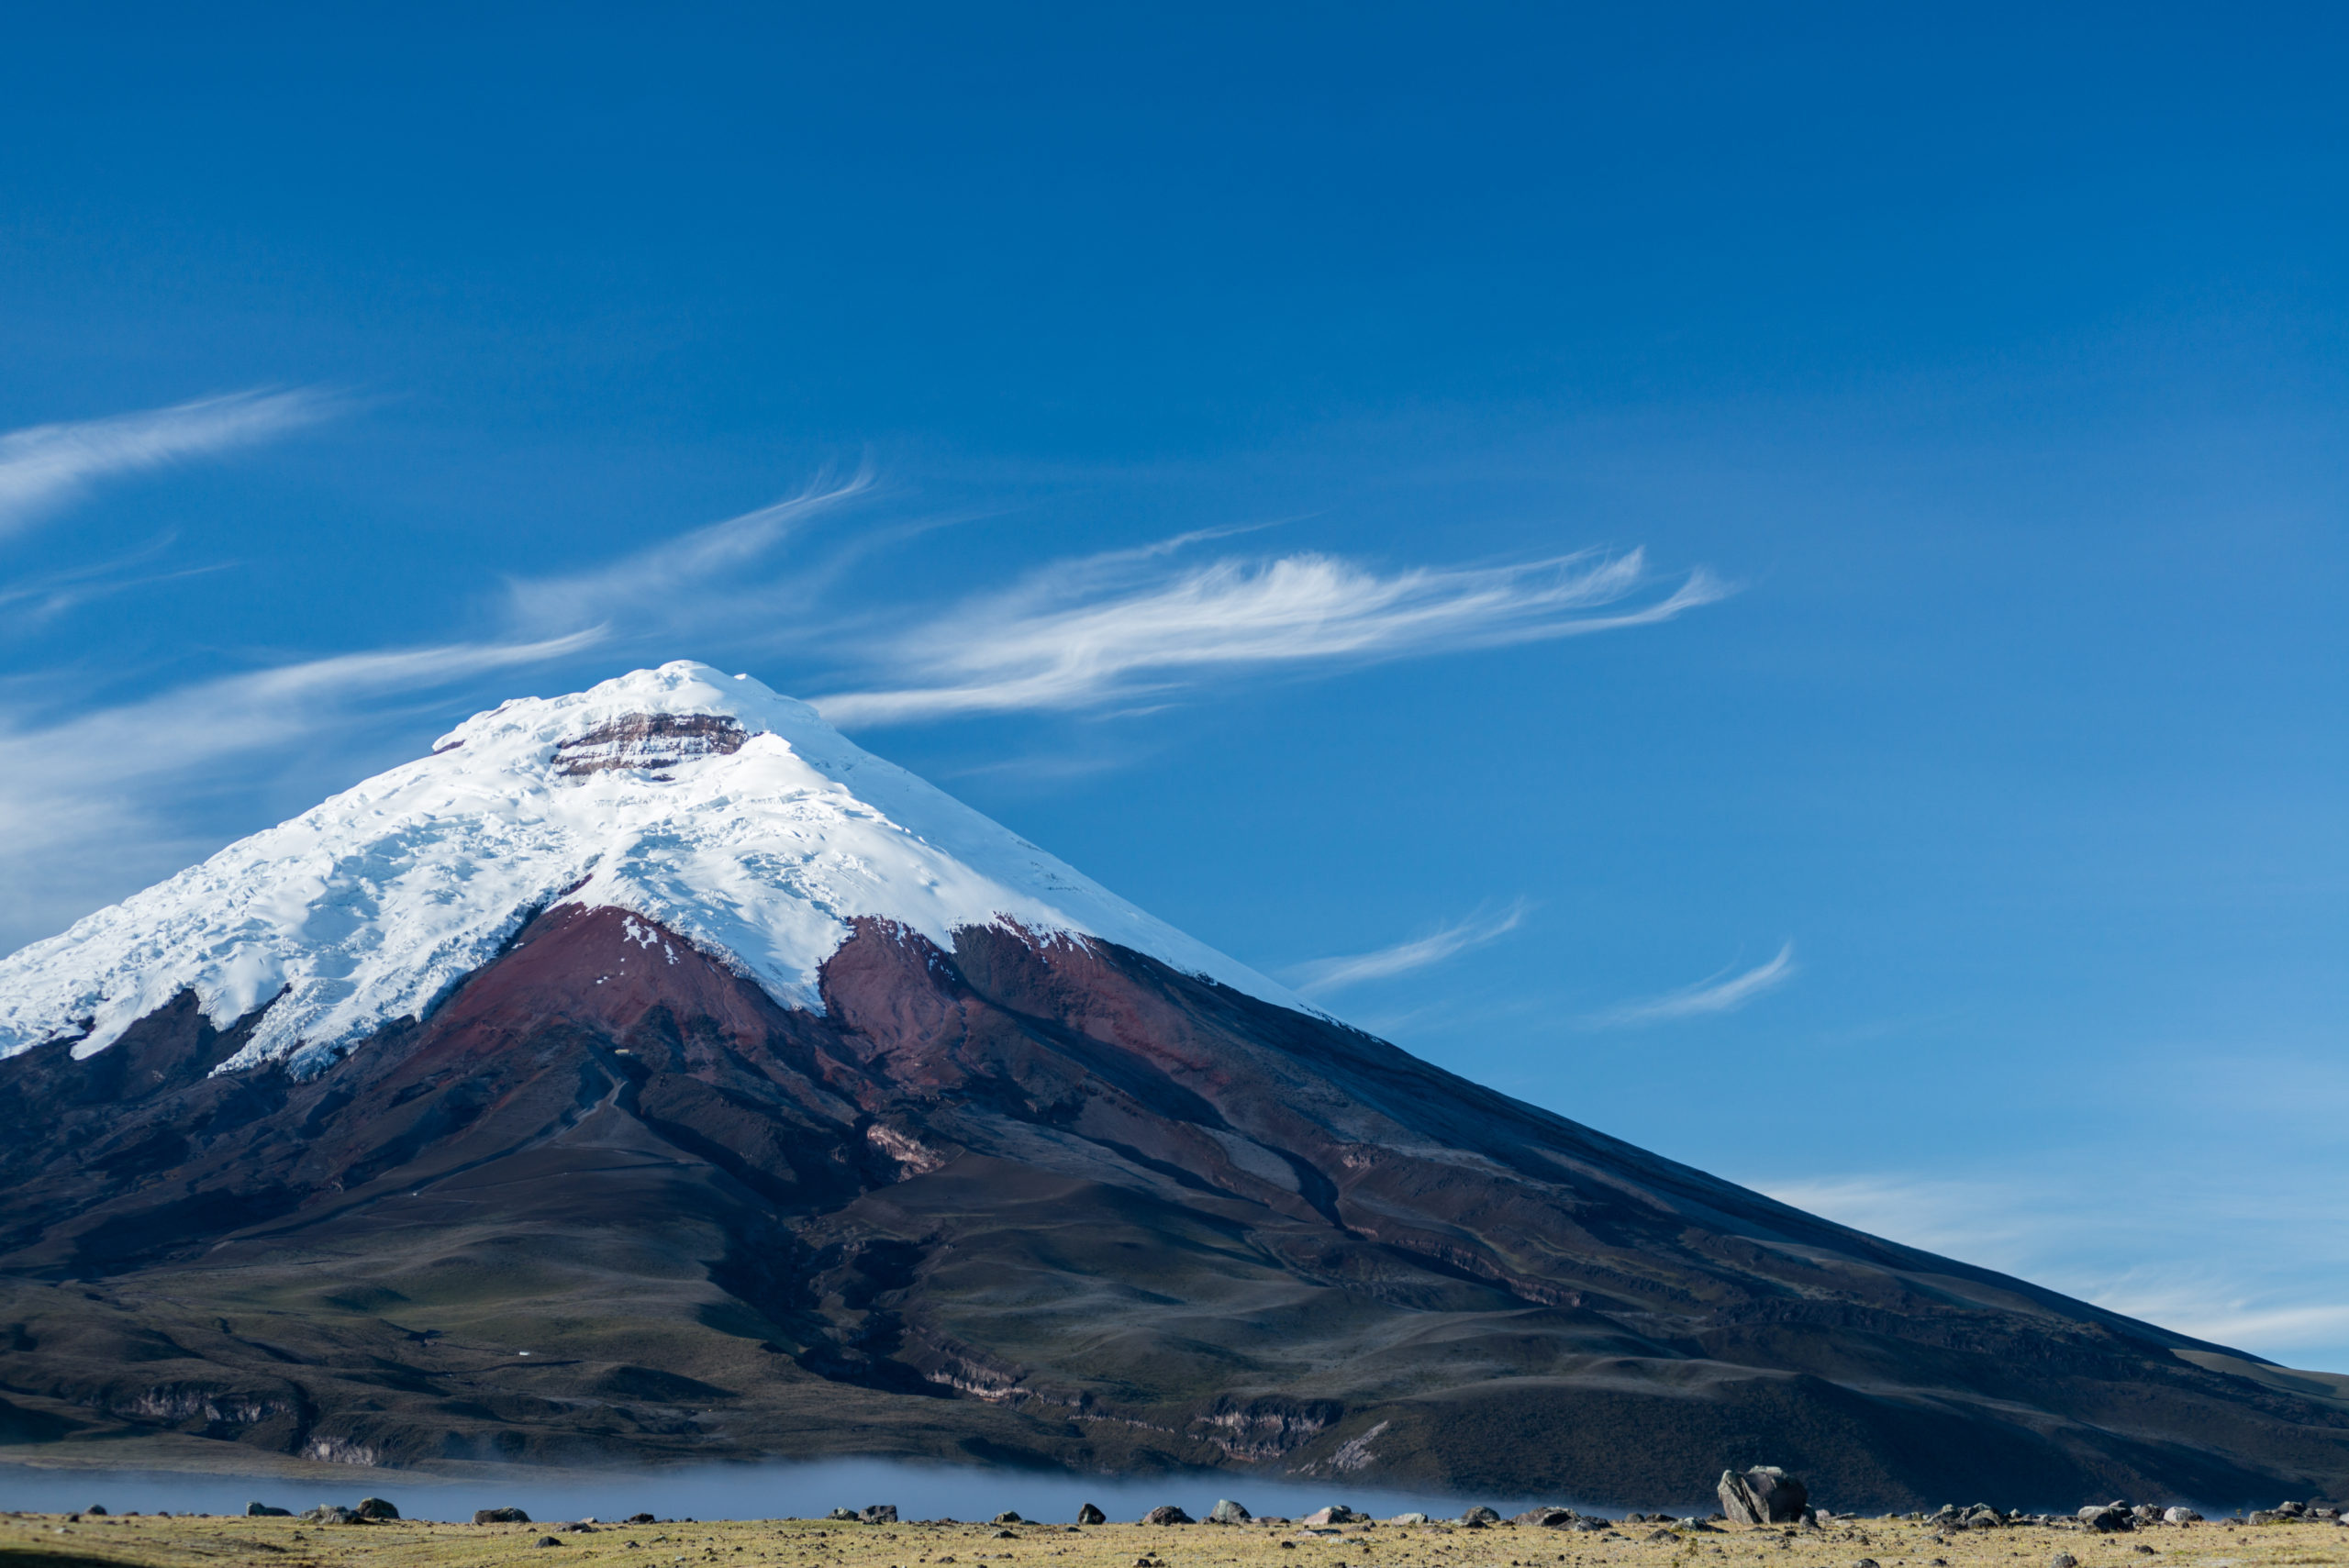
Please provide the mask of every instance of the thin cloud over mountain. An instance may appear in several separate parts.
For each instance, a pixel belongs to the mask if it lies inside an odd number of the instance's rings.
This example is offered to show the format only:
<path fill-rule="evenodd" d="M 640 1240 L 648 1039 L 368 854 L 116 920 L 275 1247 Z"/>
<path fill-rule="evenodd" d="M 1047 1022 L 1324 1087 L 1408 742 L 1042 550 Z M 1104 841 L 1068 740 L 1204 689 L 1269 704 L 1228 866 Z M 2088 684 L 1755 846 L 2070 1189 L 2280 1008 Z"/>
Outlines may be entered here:
<path fill-rule="evenodd" d="M 336 400 L 315 389 L 298 388 L 278 392 L 249 391 L 200 399 L 163 408 L 78 422 L 39 425 L 0 435 L 0 537 L 20 529 L 76 497 L 102 479 L 255 444 L 327 417 L 336 407 Z"/>
<path fill-rule="evenodd" d="M 181 820 L 184 790 L 232 760 L 290 752 L 328 736 L 351 736 L 425 693 L 452 689 L 491 672 L 550 664 L 596 649 L 664 656 L 719 639 L 777 649 L 780 661 L 829 667 L 841 689 L 815 700 L 827 717 L 844 726 L 915 723 L 983 713 L 1103 711 L 1273 669 L 1330 669 L 1561 638 L 1665 621 L 1732 591 L 1703 569 L 1662 582 L 1638 551 L 1587 550 L 1512 564 L 1384 570 L 1317 551 L 1184 562 L 1196 550 L 1267 525 L 1209 528 L 1052 563 L 1008 591 L 970 595 L 941 608 L 905 601 L 852 614 L 837 591 L 860 558 L 879 545 L 967 517 L 930 513 L 867 520 L 846 536 L 816 544 L 814 528 L 883 493 L 869 463 L 842 480 L 821 477 L 788 499 L 674 536 L 600 565 L 514 576 L 483 609 L 478 636 L 424 646 L 365 648 L 189 682 L 124 704 L 73 704 L 54 682 L 26 683 L 14 707 L 0 704 L 0 813 L 39 824 L 0 847 L 0 873 L 49 890 L 48 897 L 0 918 L 0 949 L 45 934 L 117 891 L 109 867 L 136 877 L 203 846 Z M 76 499 L 103 477 L 252 444 L 335 411 L 320 392 L 245 393 L 78 424 L 40 425 L 0 439 L 0 530 Z M 1520 908 L 1379 952 L 1329 962 L 1313 984 L 1325 991 L 1433 962 L 1515 926 Z M 129 559 L 0 582 L 0 604 L 48 605 L 131 582 Z M 149 580 L 218 566 L 147 573 Z"/>
<path fill-rule="evenodd" d="M 876 651 L 878 662 L 904 684 L 821 695 L 816 706 L 838 724 L 896 723 L 983 713 L 1077 709 L 1168 690 L 1226 671 L 1286 666 L 1364 664 L 1570 637 L 1661 622 L 1729 595 L 1730 586 L 1700 568 L 1662 592 L 1639 549 L 1617 553 L 1588 550 L 1534 562 L 1474 568 L 1411 568 L 1386 573 L 1338 557 L 1306 552 L 1268 559 L 1226 559 L 1179 570 L 1150 567 L 1130 551 L 1038 573 L 1015 591 L 974 598 Z"/>
<path fill-rule="evenodd" d="M 1770 961 L 1742 972 L 1727 969 L 1694 984 L 1653 997 L 1625 1003 L 1593 1015 L 1588 1021 L 1596 1027 L 1630 1027 L 1733 1011 L 1790 980 L 1798 971 L 1793 960 L 1794 944 L 1788 940 Z"/>
<path fill-rule="evenodd" d="M 1299 994 L 1313 998 L 1362 984 L 1419 971 L 1444 962 L 1467 950 L 1488 943 L 1518 929 L 1532 906 L 1521 897 L 1496 916 L 1473 916 L 1424 936 L 1368 952 L 1310 962 L 1290 967 L 1284 973 Z"/>

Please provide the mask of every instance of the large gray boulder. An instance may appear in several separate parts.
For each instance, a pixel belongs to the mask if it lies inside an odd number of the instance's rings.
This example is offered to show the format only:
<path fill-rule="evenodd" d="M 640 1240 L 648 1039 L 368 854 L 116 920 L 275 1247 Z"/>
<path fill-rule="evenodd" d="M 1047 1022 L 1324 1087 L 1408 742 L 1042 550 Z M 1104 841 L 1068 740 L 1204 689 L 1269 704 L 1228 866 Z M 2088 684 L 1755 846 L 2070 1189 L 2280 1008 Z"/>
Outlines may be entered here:
<path fill-rule="evenodd" d="M 868 1524 L 896 1523 L 899 1518 L 897 1507 L 894 1505 L 872 1505 L 863 1508 L 858 1516 L 862 1522 Z"/>
<path fill-rule="evenodd" d="M 1094 1504 L 1086 1503 L 1080 1507 L 1077 1516 L 1077 1523 L 1081 1525 L 1100 1525 L 1106 1522 L 1106 1513 Z"/>
<path fill-rule="evenodd" d="M 1144 1525 L 1156 1526 L 1190 1525 L 1196 1521 L 1180 1506 L 1162 1505 L 1150 1510 L 1140 1522 Z"/>
<path fill-rule="evenodd" d="M 1798 1522 L 1802 1517 L 1809 1499 L 1804 1484 L 1776 1466 L 1755 1466 L 1742 1473 L 1725 1470 L 1716 1490 L 1724 1513 L 1732 1521 L 1752 1525 Z"/>
<path fill-rule="evenodd" d="M 1245 1507 L 1233 1499 L 1224 1498 L 1217 1501 L 1208 1517 L 1208 1522 L 1221 1525 L 1235 1525 L 1248 1523 L 1253 1517 Z"/>
<path fill-rule="evenodd" d="M 473 1515 L 473 1522 L 477 1525 L 501 1523 L 530 1523 L 530 1518 L 527 1512 L 519 1507 L 507 1507 L 479 1509 Z"/>

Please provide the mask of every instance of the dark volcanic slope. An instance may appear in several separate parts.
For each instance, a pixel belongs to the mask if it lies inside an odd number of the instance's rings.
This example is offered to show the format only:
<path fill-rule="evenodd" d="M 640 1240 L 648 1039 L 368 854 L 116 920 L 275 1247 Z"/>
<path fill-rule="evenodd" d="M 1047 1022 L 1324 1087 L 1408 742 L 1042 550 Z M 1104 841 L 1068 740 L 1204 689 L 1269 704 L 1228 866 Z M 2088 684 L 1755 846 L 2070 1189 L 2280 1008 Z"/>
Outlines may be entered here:
<path fill-rule="evenodd" d="M 1454 1078 L 1373 1039 L 1175 973 L 1140 954 L 968 929 L 952 951 L 869 924 L 826 966 L 826 1017 L 790 1012 L 640 917 L 565 906 L 546 915 L 425 1023 L 389 1030 L 305 1084 L 271 1070 L 207 1077 L 236 1047 L 183 997 L 85 1062 L 57 1044 L 0 1064 L 0 1442 L 146 1429 L 360 1461 L 896 1452 L 1122 1465 L 1209 1463 L 1652 1504 L 1693 1497 L 1724 1466 L 1766 1461 L 1799 1467 L 1842 1507 L 1981 1496 L 2048 1505 L 2121 1495 L 2223 1501 L 2349 1487 L 2349 1404 L 2335 1390 L 2003 1277 L 1854 1233 Z"/>

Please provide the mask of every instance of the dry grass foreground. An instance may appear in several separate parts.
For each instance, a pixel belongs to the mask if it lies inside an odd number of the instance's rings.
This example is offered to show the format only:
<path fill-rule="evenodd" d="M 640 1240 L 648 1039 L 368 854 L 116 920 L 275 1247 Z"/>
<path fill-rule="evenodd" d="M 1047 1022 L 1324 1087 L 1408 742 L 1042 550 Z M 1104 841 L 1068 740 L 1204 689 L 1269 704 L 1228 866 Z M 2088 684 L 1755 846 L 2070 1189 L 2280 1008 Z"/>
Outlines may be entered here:
<path fill-rule="evenodd" d="M 869 1525 L 796 1519 L 601 1525 L 553 1524 L 473 1525 L 410 1520 L 338 1526 L 288 1518 L 0 1514 L 0 1568 L 92 1568 L 107 1563 L 158 1568 L 469 1568 L 477 1564 L 595 1564 L 604 1568 L 2048 1568 L 2060 1552 L 2075 1556 L 2080 1568 L 2282 1568 L 2349 1563 L 2349 1528 L 2299 1522 L 2254 1526 L 2223 1521 L 2103 1536 L 2072 1527 L 2021 1525 L 1943 1535 L 1920 1523 L 1869 1519 L 1823 1529 L 1725 1526 L 1700 1532 L 1633 1525 L 1593 1535 L 1506 1525 L 1483 1529 L 1383 1524 L 1317 1531 L 1293 1526 L 1067 1526 L 919 1523 Z"/>

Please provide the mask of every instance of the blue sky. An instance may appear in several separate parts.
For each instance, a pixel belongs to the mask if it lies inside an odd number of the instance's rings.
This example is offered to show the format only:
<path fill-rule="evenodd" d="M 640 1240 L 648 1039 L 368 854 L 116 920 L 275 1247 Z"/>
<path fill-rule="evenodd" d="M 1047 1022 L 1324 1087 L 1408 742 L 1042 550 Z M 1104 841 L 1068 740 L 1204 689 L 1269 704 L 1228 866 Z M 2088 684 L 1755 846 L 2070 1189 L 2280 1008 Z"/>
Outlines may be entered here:
<path fill-rule="evenodd" d="M 2349 1371 L 2349 1058 L 2348 633 L 2349 134 L 2342 16 L 2314 7 L 1615 8 L 1198 6 L 1103 8 L 58 8 L 17 21 L 0 80 L 0 949 L 29 940 L 422 747 L 467 711 L 681 656 L 751 670 L 1160 915 L 1434 1060 L 1622 1136 L 1850 1219 L 2299 1364 Z"/>

